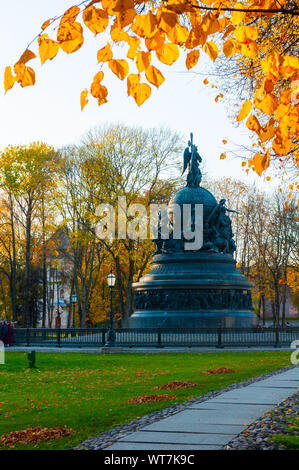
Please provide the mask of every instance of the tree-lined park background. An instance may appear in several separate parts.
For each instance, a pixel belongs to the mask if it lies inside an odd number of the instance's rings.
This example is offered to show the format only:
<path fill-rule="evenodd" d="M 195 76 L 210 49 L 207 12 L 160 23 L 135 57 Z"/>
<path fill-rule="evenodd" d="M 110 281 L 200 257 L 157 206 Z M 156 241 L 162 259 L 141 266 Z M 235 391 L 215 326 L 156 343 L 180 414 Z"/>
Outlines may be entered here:
<path fill-rule="evenodd" d="M 212 100 L 211 107 L 225 103 L 229 118 L 238 125 L 241 143 L 233 146 L 215 111 L 215 125 L 210 127 L 210 135 L 200 135 L 213 148 L 215 139 L 221 139 L 221 149 L 217 158 L 222 165 L 226 162 L 234 177 L 223 177 L 206 170 L 202 185 L 213 192 L 218 199 L 227 198 L 227 207 L 239 211 L 233 218 L 238 267 L 255 285 L 253 293 L 256 311 L 262 318 L 267 307 L 275 324 L 285 321 L 290 302 L 298 312 L 298 220 L 297 216 L 298 130 L 298 7 L 294 0 L 186 1 L 101 0 L 103 1 L 63 2 L 68 11 L 55 11 L 34 29 L 41 32 L 26 48 L 27 38 L 19 38 L 18 48 L 23 47 L 21 56 L 11 57 L 3 64 L 5 101 L 16 92 L 22 114 L 22 95 L 39 81 L 36 71 L 42 75 L 58 61 L 57 76 L 68 55 L 89 48 L 95 52 L 94 63 L 82 62 L 93 78 L 74 98 L 84 114 L 97 101 L 101 125 L 88 131 L 75 145 L 45 145 L 37 132 L 34 143 L 19 144 L 16 128 L 16 142 L 6 142 L 1 151 L 0 166 L 1 195 L 0 230 L 0 315 L 24 326 L 55 326 L 57 311 L 54 299 L 64 297 L 68 326 L 72 325 L 69 295 L 76 293 L 76 326 L 98 325 L 106 320 L 109 307 L 109 294 L 105 279 L 112 266 L 117 279 L 113 306 L 122 326 L 126 326 L 133 307 L 132 284 L 147 272 L 154 248 L 152 241 L 115 240 L 111 242 L 97 239 L 94 233 L 95 209 L 102 202 L 116 205 L 118 196 L 127 196 L 127 202 L 167 203 L 173 193 L 185 183 L 180 177 L 179 166 L 187 136 L 159 125 L 146 129 L 147 103 L 161 95 L 174 68 L 199 80 L 202 91 Z M 128 96 L 128 111 L 135 102 L 144 112 L 144 122 L 139 115 L 140 128 L 125 124 L 104 125 L 105 109 L 116 90 L 113 76 L 117 77 L 123 94 Z M 190 85 L 195 97 L 182 109 L 171 107 L 185 96 L 178 81 L 169 105 L 169 119 L 172 123 L 174 112 L 180 113 L 196 137 L 196 127 L 210 118 L 205 99 L 195 94 L 199 81 L 191 81 Z M 47 110 L 41 101 L 37 120 L 47 119 Z M 258 175 L 266 185 L 254 184 L 250 174 Z M 240 179 L 236 175 L 236 167 L 240 169 Z M 155 112 L 159 123 L 159 107 Z"/>

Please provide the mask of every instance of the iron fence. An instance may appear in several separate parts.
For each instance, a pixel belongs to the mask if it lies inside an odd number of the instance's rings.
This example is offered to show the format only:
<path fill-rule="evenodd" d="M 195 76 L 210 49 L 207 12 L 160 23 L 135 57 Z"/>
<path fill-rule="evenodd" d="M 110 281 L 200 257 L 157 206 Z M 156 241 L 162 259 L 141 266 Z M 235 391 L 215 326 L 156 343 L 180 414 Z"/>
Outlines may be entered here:
<path fill-rule="evenodd" d="M 133 329 L 127 328 L 115 329 L 116 337 L 116 346 L 121 347 L 214 347 L 222 348 L 229 347 L 272 347 L 289 346 L 294 341 L 299 339 L 299 327 L 287 328 L 244 328 L 240 329 L 218 328 L 212 328 L 206 329 L 202 328 L 184 329 L 154 328 Z M 65 329 L 17 328 L 14 332 L 14 346 L 70 347 L 104 347 L 107 341 L 108 328 Z"/>

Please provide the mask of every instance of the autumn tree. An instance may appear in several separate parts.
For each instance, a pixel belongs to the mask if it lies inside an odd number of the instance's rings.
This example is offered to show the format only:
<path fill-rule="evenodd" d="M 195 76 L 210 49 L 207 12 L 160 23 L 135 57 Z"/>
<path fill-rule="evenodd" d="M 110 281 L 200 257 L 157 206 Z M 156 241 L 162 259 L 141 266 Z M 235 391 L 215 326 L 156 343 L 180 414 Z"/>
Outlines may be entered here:
<path fill-rule="evenodd" d="M 32 284 L 31 283 L 31 277 L 34 273 L 32 269 L 32 233 L 39 208 L 39 203 L 45 191 L 45 184 L 49 191 L 53 181 L 53 162 L 55 157 L 55 153 L 53 148 L 41 143 L 33 143 L 27 146 L 10 146 L 3 150 L 0 155 L 0 164 L 1 182 L 2 190 L 7 194 L 12 247 L 10 258 L 11 258 L 12 301 L 13 316 L 15 320 L 15 289 L 16 263 L 15 220 L 21 226 L 24 232 L 24 268 L 23 291 L 23 306 L 22 313 L 24 324 L 28 325 L 32 323 L 30 315 L 30 296 Z"/>
<path fill-rule="evenodd" d="M 220 2 L 216 0 L 199 1 L 195 0 L 87 0 L 71 6 L 63 15 L 45 20 L 37 37 L 39 58 L 42 64 L 55 58 L 61 49 L 66 54 L 77 52 L 83 45 L 87 30 L 106 39 L 106 45 L 98 50 L 97 57 L 99 67 L 89 88 L 84 89 L 81 94 L 81 109 L 85 107 L 90 97 L 95 98 L 100 106 L 108 101 L 108 89 L 104 71 L 108 68 L 122 81 L 126 80 L 127 93 L 140 105 L 151 96 L 151 86 L 160 87 L 165 79 L 157 64 L 172 66 L 182 54 L 186 60 L 186 68 L 190 71 L 197 63 L 202 50 L 214 61 L 221 59 L 227 64 L 233 57 L 236 71 L 244 77 L 246 89 L 250 91 L 237 116 L 237 122 L 246 119 L 246 126 L 256 138 L 254 154 L 250 166 L 260 175 L 269 165 L 271 160 L 278 158 L 283 162 L 292 160 L 298 167 L 298 78 L 299 60 L 296 56 L 296 47 L 298 43 L 298 6 L 295 0 L 241 0 L 237 3 L 231 0 Z M 4 84 L 6 92 L 17 83 L 24 87 L 35 84 L 35 72 L 27 63 L 37 56 L 28 47 L 13 67 L 7 66 L 5 70 Z M 118 45 L 126 45 L 125 59 L 122 50 Z M 221 92 L 216 99 L 223 97 Z"/>

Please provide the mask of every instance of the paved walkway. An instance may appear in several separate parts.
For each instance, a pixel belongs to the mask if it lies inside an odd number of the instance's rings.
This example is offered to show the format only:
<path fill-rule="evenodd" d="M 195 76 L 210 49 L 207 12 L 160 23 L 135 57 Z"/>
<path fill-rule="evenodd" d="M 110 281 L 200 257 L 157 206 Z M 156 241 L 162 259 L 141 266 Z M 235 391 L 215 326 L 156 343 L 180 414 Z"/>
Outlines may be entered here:
<path fill-rule="evenodd" d="M 225 392 L 204 402 L 191 405 L 181 412 L 146 426 L 137 432 L 129 434 L 110 446 L 106 450 L 211 450 L 219 450 L 226 444 L 255 421 L 267 411 L 273 408 L 275 404 L 280 402 L 297 392 L 299 388 L 299 366 L 268 378 L 241 388 Z"/>

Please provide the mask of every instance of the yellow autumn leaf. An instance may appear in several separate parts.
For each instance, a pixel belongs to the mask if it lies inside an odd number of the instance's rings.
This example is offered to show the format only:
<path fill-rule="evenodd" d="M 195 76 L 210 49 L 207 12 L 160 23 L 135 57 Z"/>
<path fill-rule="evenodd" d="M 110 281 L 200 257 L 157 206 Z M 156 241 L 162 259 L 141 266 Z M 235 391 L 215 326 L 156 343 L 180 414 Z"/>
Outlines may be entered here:
<path fill-rule="evenodd" d="M 250 112 L 252 108 L 252 102 L 248 100 L 246 100 L 243 104 L 241 109 L 237 117 L 237 121 L 239 122 L 243 120 L 247 117 Z"/>
<path fill-rule="evenodd" d="M 213 34 L 219 31 L 220 27 L 220 24 L 218 20 L 217 15 L 214 15 L 214 14 L 210 12 L 204 16 L 202 20 L 201 25 L 202 29 L 207 33 L 207 35 Z"/>
<path fill-rule="evenodd" d="M 92 96 L 93 96 L 98 99 L 98 104 L 101 105 L 107 102 L 106 98 L 108 94 L 108 92 L 107 88 L 100 83 L 104 77 L 104 73 L 100 70 L 94 77 L 93 81 L 91 85 L 91 89 L 90 89 Z"/>
<path fill-rule="evenodd" d="M 35 74 L 34 70 L 30 67 L 28 67 L 24 64 L 19 62 L 15 64 L 14 69 L 15 72 L 17 77 L 16 79 L 21 86 L 24 87 L 31 86 L 35 84 Z"/>
<path fill-rule="evenodd" d="M 259 176 L 268 168 L 270 161 L 270 156 L 268 151 L 265 156 L 258 153 L 255 154 L 253 158 L 253 165 L 254 169 Z"/>
<path fill-rule="evenodd" d="M 256 42 L 248 42 L 250 43 L 242 44 L 241 45 L 241 54 L 246 57 L 250 58 L 254 58 L 258 53 L 258 46 Z"/>
<path fill-rule="evenodd" d="M 217 45 L 212 41 L 211 41 L 207 43 L 203 46 L 204 53 L 205 51 L 212 61 L 215 61 L 219 54 L 219 50 Z"/>
<path fill-rule="evenodd" d="M 178 23 L 179 19 L 178 20 L 178 15 L 174 12 L 164 9 L 158 11 L 157 15 L 158 25 L 160 30 L 162 30 L 167 33 L 171 31 Z"/>
<path fill-rule="evenodd" d="M 236 50 L 235 45 L 232 39 L 228 39 L 223 45 L 223 52 L 227 58 L 228 58 L 235 54 Z"/>
<path fill-rule="evenodd" d="M 145 83 L 141 83 L 137 84 L 132 93 L 132 95 L 137 105 L 140 106 L 150 97 L 151 93 L 151 87 Z"/>
<path fill-rule="evenodd" d="M 63 22 L 59 27 L 57 33 L 57 41 L 64 52 L 68 53 L 72 53 L 80 49 L 83 44 L 84 40 L 83 33 L 83 29 L 80 23 L 75 23 Z"/>
<path fill-rule="evenodd" d="M 160 49 L 164 45 L 165 39 L 165 33 L 158 30 L 155 34 L 155 35 L 150 38 L 146 38 L 145 40 L 145 44 L 147 48 L 149 51 L 154 50 Z"/>
<path fill-rule="evenodd" d="M 129 74 L 127 78 L 127 92 L 128 96 L 132 95 L 133 92 L 135 88 L 140 82 L 140 74 Z"/>
<path fill-rule="evenodd" d="M 164 81 L 165 80 L 161 72 L 155 67 L 151 65 L 146 69 L 145 73 L 147 80 L 151 83 L 157 87 L 159 87 Z"/>
<path fill-rule="evenodd" d="M 115 14 L 115 13 L 114 9 L 118 1 L 119 0 L 102 0 L 101 3 L 103 9 L 111 16 Z"/>
<path fill-rule="evenodd" d="M 221 153 L 220 158 L 221 159 L 225 159 L 226 158 L 226 154 L 225 153 Z"/>
<path fill-rule="evenodd" d="M 171 30 L 167 32 L 167 36 L 169 40 L 169 41 L 175 44 L 184 44 L 188 38 L 189 37 L 189 33 L 188 29 L 184 26 L 179 25 L 181 24 L 176 24 L 174 28 L 170 29 Z"/>
<path fill-rule="evenodd" d="M 86 8 L 83 12 L 83 20 L 86 26 L 96 35 L 105 31 L 109 23 L 109 19 L 108 15 L 106 11 L 98 8 L 96 8 L 92 5 Z"/>
<path fill-rule="evenodd" d="M 55 41 L 49 38 L 48 35 L 44 34 L 40 36 L 39 36 L 38 40 L 39 46 L 39 54 L 41 62 L 41 64 L 44 64 L 46 60 L 52 60 L 57 54 L 59 50 L 59 44 Z"/>
<path fill-rule="evenodd" d="M 127 57 L 133 60 L 136 57 L 138 49 L 140 45 L 141 40 L 135 36 L 133 37 L 130 36 L 130 38 L 128 42 L 129 46 L 129 51 L 128 49 Z"/>
<path fill-rule="evenodd" d="M 217 95 L 215 99 L 215 102 L 218 103 L 219 99 L 222 98 L 223 98 L 223 94 L 221 93 Z"/>
<path fill-rule="evenodd" d="M 258 120 L 254 115 L 250 115 L 247 120 L 246 123 L 247 128 L 259 134 L 260 130 L 261 130 L 261 126 Z"/>
<path fill-rule="evenodd" d="M 151 90 L 150 86 L 145 83 L 140 83 L 140 74 L 130 74 L 127 78 L 127 93 L 133 97 L 137 105 L 140 106 L 143 104 L 146 99 L 148 99 L 151 94 Z"/>
<path fill-rule="evenodd" d="M 242 11 L 233 11 L 231 17 L 231 21 L 233 25 L 236 25 L 241 24 L 246 15 L 246 12 Z M 244 9 L 244 5 L 240 3 L 238 3 L 234 5 L 235 9 L 240 9 L 240 10 Z"/>
<path fill-rule="evenodd" d="M 117 42 L 124 41 L 130 43 L 130 37 L 127 32 L 122 29 L 118 24 L 116 21 L 111 27 L 110 32 L 110 36 L 113 41 L 117 43 Z"/>
<path fill-rule="evenodd" d="M 193 50 L 188 53 L 186 59 L 186 66 L 188 70 L 194 67 L 197 63 L 200 55 L 199 50 Z"/>
<path fill-rule="evenodd" d="M 227 144 L 227 140 L 225 139 L 222 140 L 223 144 Z"/>
<path fill-rule="evenodd" d="M 265 97 L 262 101 L 255 100 L 255 106 L 259 109 L 264 113 L 270 115 L 272 115 L 278 106 L 278 101 L 276 97 L 276 96 L 271 93 L 267 93 Z"/>
<path fill-rule="evenodd" d="M 117 22 L 121 28 L 123 28 L 130 25 L 136 16 L 137 13 L 136 12 L 135 8 L 128 8 L 128 9 L 121 11 L 116 15 Z"/>
<path fill-rule="evenodd" d="M 196 28 L 192 28 L 186 41 L 185 46 L 188 49 L 193 49 L 199 45 L 203 46 L 205 44 L 207 37 L 207 33 L 205 32 L 201 29 Z"/>
<path fill-rule="evenodd" d="M 138 72 L 142 72 L 149 67 L 151 60 L 151 54 L 152 53 L 148 52 L 141 51 L 137 53 L 136 60 L 136 66 L 138 70 Z"/>
<path fill-rule="evenodd" d="M 294 56 L 285 56 L 283 60 L 282 64 L 280 67 L 280 72 L 283 78 L 287 79 L 291 77 L 294 73 L 298 72 L 299 68 L 299 58 Z"/>
<path fill-rule="evenodd" d="M 105 62 L 106 62 L 112 59 L 113 57 L 112 51 L 111 48 L 110 43 L 107 43 L 106 45 L 97 52 L 97 57 L 98 63 Z"/>
<path fill-rule="evenodd" d="M 150 11 L 145 15 L 137 15 L 134 20 L 134 21 L 131 26 L 132 31 L 139 36 L 148 38 L 153 36 L 157 31 L 157 21 L 155 15 Z"/>
<path fill-rule="evenodd" d="M 288 155 L 292 146 L 292 142 L 291 140 L 287 138 L 283 138 L 279 135 L 276 135 L 276 136 L 272 143 L 272 148 L 276 154 L 282 157 L 283 156 Z"/>
<path fill-rule="evenodd" d="M 42 24 L 41 28 L 43 31 L 50 25 L 51 21 L 49 18 L 48 20 L 47 20 Z"/>
<path fill-rule="evenodd" d="M 159 61 L 167 65 L 172 65 L 179 57 L 179 50 L 177 45 L 167 43 L 162 46 L 162 48 L 156 50 L 156 54 Z"/>
<path fill-rule="evenodd" d="M 275 111 L 274 115 L 277 120 L 278 120 L 288 113 L 290 110 L 290 104 L 286 105 L 284 104 L 280 104 Z"/>
<path fill-rule="evenodd" d="M 235 34 L 236 40 L 240 43 L 248 43 L 252 41 L 256 41 L 258 37 L 258 32 L 255 27 L 249 26 L 240 26 L 235 29 Z"/>
<path fill-rule="evenodd" d="M 261 129 L 259 135 L 260 141 L 263 143 L 273 138 L 276 132 L 276 127 L 274 126 L 274 122 L 275 122 L 273 118 L 271 118 L 267 124 L 263 127 Z"/>
<path fill-rule="evenodd" d="M 82 111 L 88 102 L 87 96 L 88 94 L 88 90 L 86 89 L 82 91 L 80 97 L 80 98 L 81 109 Z"/>
<path fill-rule="evenodd" d="M 110 1 L 110 3 L 115 3 L 111 7 L 113 10 L 113 12 L 121 12 L 126 10 L 131 9 L 134 7 L 134 0 L 112 0 L 114 1 Z M 137 1 L 136 3 L 138 3 Z"/>
<path fill-rule="evenodd" d="M 209 82 L 207 78 L 206 77 L 203 81 L 204 85 L 210 84 L 209 83 Z"/>
<path fill-rule="evenodd" d="M 8 66 L 5 68 L 4 79 L 4 83 L 5 93 L 14 86 L 14 85 L 16 81 L 16 76 L 15 78 L 12 74 L 12 71 L 10 66 Z"/>
<path fill-rule="evenodd" d="M 21 63 L 26 64 L 28 61 L 33 59 L 36 58 L 36 54 L 31 51 L 32 50 L 26 49 L 25 51 L 20 58 L 18 62 Z"/>
<path fill-rule="evenodd" d="M 100 82 L 102 81 L 104 77 L 104 72 L 102 71 L 100 71 L 94 76 L 93 81 L 94 82 Z"/>
<path fill-rule="evenodd" d="M 117 60 L 111 59 L 113 60 L 110 60 L 108 65 L 111 70 L 119 79 L 124 80 L 124 78 L 128 75 L 129 71 L 129 67 L 127 61 L 123 59 Z"/>
<path fill-rule="evenodd" d="M 66 10 L 61 19 L 60 24 L 61 25 L 64 23 L 70 23 L 70 24 L 74 23 L 77 17 L 80 12 L 80 8 L 77 6 L 73 6 Z"/>

